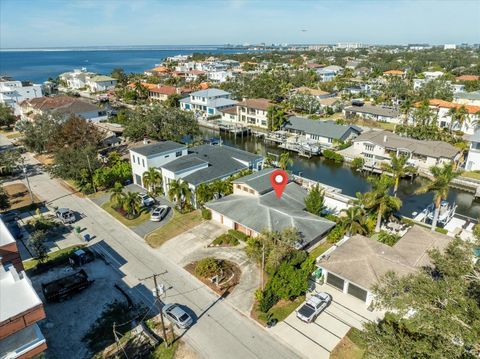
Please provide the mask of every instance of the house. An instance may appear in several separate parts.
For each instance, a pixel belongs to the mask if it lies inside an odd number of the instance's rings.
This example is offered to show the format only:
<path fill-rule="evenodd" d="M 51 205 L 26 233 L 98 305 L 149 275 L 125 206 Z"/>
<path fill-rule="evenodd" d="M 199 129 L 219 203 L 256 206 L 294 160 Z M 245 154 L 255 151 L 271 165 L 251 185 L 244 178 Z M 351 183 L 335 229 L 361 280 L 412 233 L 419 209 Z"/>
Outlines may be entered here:
<path fill-rule="evenodd" d="M 174 86 L 162 85 L 156 85 L 154 86 L 149 86 L 148 89 L 149 95 L 148 95 L 150 100 L 158 101 L 163 102 L 167 100 L 169 96 L 176 95 L 184 96 L 187 92 L 188 93 L 192 91 L 185 87 L 179 88 Z"/>
<path fill-rule="evenodd" d="M 339 66 L 334 65 L 330 65 L 323 68 L 316 69 L 316 72 L 319 78 L 319 81 L 324 82 L 330 81 L 343 71 L 343 68 Z"/>
<path fill-rule="evenodd" d="M 30 82 L 26 81 L 17 81 L 7 77 L 0 77 L 0 102 L 13 108 L 15 114 L 20 114 L 20 109 L 19 104 L 24 101 L 43 96 L 42 86 L 38 84 L 34 84 Z"/>
<path fill-rule="evenodd" d="M 88 78 L 96 76 L 96 74 L 92 72 L 88 72 L 86 68 L 82 68 L 80 69 L 75 69 L 70 72 L 66 72 L 59 75 L 60 81 L 63 82 L 63 86 L 69 89 L 76 90 L 83 89 L 87 87 Z"/>
<path fill-rule="evenodd" d="M 357 116 L 364 118 L 371 119 L 376 121 L 394 123 L 400 123 L 400 113 L 398 110 L 388 107 L 369 105 L 364 104 L 360 106 L 349 106 L 344 108 L 343 111 L 346 118 L 351 118 Z"/>
<path fill-rule="evenodd" d="M 206 76 L 207 73 L 205 71 L 199 70 L 189 70 L 191 71 L 186 71 L 184 74 L 185 80 L 188 82 L 193 82 L 199 80 L 201 76 Z"/>
<path fill-rule="evenodd" d="M 318 100 L 323 99 L 329 98 L 335 95 L 320 89 L 318 89 L 306 87 L 303 87 L 305 86 L 294 89 L 294 93 L 301 94 L 305 94 L 313 96 Z"/>
<path fill-rule="evenodd" d="M 87 101 L 79 98 L 67 96 L 56 96 L 54 97 L 39 97 L 23 101 L 20 105 L 22 118 L 28 120 L 34 120 L 36 115 L 47 114 L 58 114 L 66 118 L 67 118 L 73 115 L 80 117 L 92 122 L 97 122 L 108 118 L 106 111 Z"/>
<path fill-rule="evenodd" d="M 325 110 L 329 108 L 333 110 L 333 112 L 337 112 L 341 110 L 342 106 L 342 102 L 340 98 L 338 97 L 331 97 L 327 98 L 319 99 L 318 101 L 322 109 Z"/>
<path fill-rule="evenodd" d="M 364 302 L 367 307 L 374 301 L 373 288 L 385 274 L 392 271 L 399 276 L 403 276 L 414 273 L 431 264 L 428 251 L 432 249 L 445 250 L 451 239 L 447 236 L 416 225 L 413 225 L 407 232 L 396 244 L 390 246 L 362 235 L 355 235 L 339 245 L 326 256 L 317 259 L 317 265 L 321 270 L 325 283 Z"/>
<path fill-rule="evenodd" d="M 145 72 L 143 73 L 148 76 L 164 76 L 169 74 L 170 72 L 170 71 L 167 67 L 163 66 L 157 66 L 153 68 L 148 70 L 143 71 Z"/>
<path fill-rule="evenodd" d="M 231 176 L 248 169 L 256 171 L 261 169 L 263 164 L 263 157 L 259 155 L 254 154 L 228 146 L 205 144 L 189 148 L 187 154 L 159 166 L 163 179 L 164 192 L 168 194 L 169 186 L 172 180 L 181 180 L 187 182 L 193 193 L 201 183 L 209 183 L 218 180 L 224 180 Z M 196 205 L 195 197 L 194 204 Z"/>
<path fill-rule="evenodd" d="M 211 71 L 207 73 L 207 78 L 211 81 L 221 83 L 225 82 L 230 79 L 234 78 L 234 73 L 231 71 L 220 70 L 222 71 Z"/>
<path fill-rule="evenodd" d="M 195 112 L 196 115 L 205 117 L 217 115 L 220 110 L 232 107 L 234 107 L 237 101 L 231 99 L 231 93 L 215 88 L 209 88 L 211 89 L 202 90 L 190 93 L 188 97 L 180 100 L 180 106 L 182 110 Z"/>
<path fill-rule="evenodd" d="M 187 155 L 187 146 L 182 144 L 171 141 L 166 141 L 155 143 L 148 143 L 144 141 L 143 145 L 129 149 L 131 166 L 132 168 L 133 182 L 143 188 L 143 175 L 150 167 L 160 168 L 162 165 L 172 161 L 179 157 Z"/>
<path fill-rule="evenodd" d="M 384 71 L 383 74 L 386 77 L 404 77 L 405 75 L 405 71 L 399 70 L 386 70 L 388 71 Z"/>
<path fill-rule="evenodd" d="M 471 92 L 464 92 L 454 93 L 453 96 L 453 103 L 467 105 L 480 106 L 480 91 L 475 91 Z"/>
<path fill-rule="evenodd" d="M 362 131 L 362 129 L 356 126 L 339 125 L 332 121 L 311 120 L 311 119 L 293 116 L 288 118 L 288 119 L 284 126 L 284 130 L 304 136 L 308 140 L 317 142 L 325 147 L 329 147 L 333 146 L 334 142 L 346 142 L 358 136 Z"/>
<path fill-rule="evenodd" d="M 237 107 L 229 107 L 231 108 L 226 108 L 219 111 L 221 114 L 221 120 L 224 121 L 238 124 L 239 122 L 239 118 L 237 112 Z"/>
<path fill-rule="evenodd" d="M 320 240 L 335 226 L 334 222 L 314 215 L 305 211 L 304 199 L 308 192 L 299 185 L 289 180 L 281 197 L 277 198 L 270 181 L 271 174 L 274 169 L 268 168 L 233 181 L 233 194 L 214 201 L 209 202 L 204 206 L 212 211 L 212 219 L 228 227 L 242 232 L 249 236 L 257 237 L 262 231 L 279 231 L 293 227 L 298 230 L 302 239 L 301 247 L 309 247 Z"/>
<path fill-rule="evenodd" d="M 345 67 L 348 69 L 355 70 L 361 63 L 361 61 L 357 60 L 351 60 L 347 62 Z"/>
<path fill-rule="evenodd" d="M 378 167 L 377 165 L 383 162 L 391 162 L 391 154 L 400 155 L 407 155 L 409 163 L 423 170 L 427 171 L 432 166 L 440 165 L 454 161 L 458 161 L 461 156 L 461 150 L 445 142 L 439 141 L 435 141 L 419 140 L 400 136 L 387 131 L 369 131 L 363 133 L 353 140 L 353 146 L 349 150 L 348 157 L 352 158 L 359 157 L 363 157 L 368 164 Z"/>
<path fill-rule="evenodd" d="M 478 81 L 480 80 L 480 76 L 474 75 L 462 75 L 457 77 L 456 76 L 456 81 L 459 82 L 474 81 Z"/>
<path fill-rule="evenodd" d="M 238 122 L 248 126 L 259 127 L 264 129 L 268 129 L 268 119 L 267 117 L 268 109 L 272 104 L 269 100 L 260 98 L 261 99 L 246 99 L 236 104 Z"/>
<path fill-rule="evenodd" d="M 470 143 L 470 145 L 466 161 L 465 170 L 470 171 L 475 171 L 480 170 L 480 128 L 477 128 L 473 135 L 467 136 L 467 139 Z"/>
<path fill-rule="evenodd" d="M 32 358 L 38 356 L 47 349 L 46 340 L 36 322 L 46 317 L 42 302 L 25 273 L 15 240 L 4 223 L 0 218 L 0 358 Z"/>
<path fill-rule="evenodd" d="M 102 92 L 114 89 L 117 83 L 116 79 L 109 76 L 100 75 L 96 75 L 87 79 L 87 86 L 90 88 L 91 92 Z"/>

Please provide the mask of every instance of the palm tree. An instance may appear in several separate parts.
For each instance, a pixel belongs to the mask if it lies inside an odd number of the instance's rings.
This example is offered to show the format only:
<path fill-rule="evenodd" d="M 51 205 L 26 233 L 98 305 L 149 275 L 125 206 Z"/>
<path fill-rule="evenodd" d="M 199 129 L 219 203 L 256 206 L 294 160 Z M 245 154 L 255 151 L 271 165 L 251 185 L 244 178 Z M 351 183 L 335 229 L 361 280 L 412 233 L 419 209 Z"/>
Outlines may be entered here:
<path fill-rule="evenodd" d="M 114 186 L 110 191 L 110 202 L 113 204 L 114 208 L 118 208 L 122 206 L 125 195 L 123 191 L 123 187 L 120 182 L 116 182 Z"/>
<path fill-rule="evenodd" d="M 401 103 L 400 107 L 401 111 L 404 116 L 404 125 L 408 125 L 408 119 L 410 111 L 412 107 L 412 103 L 411 99 L 407 98 Z"/>
<path fill-rule="evenodd" d="M 431 167 L 430 171 L 433 177 L 429 182 L 418 189 L 415 193 L 420 194 L 430 192 L 434 192 L 434 200 L 435 208 L 434 217 L 432 223 L 431 230 L 434 231 L 437 225 L 441 202 L 448 197 L 449 187 L 450 182 L 459 174 L 454 172 L 453 163 L 448 163 L 443 165 L 443 167 L 435 166 Z"/>
<path fill-rule="evenodd" d="M 286 108 L 285 108 L 280 105 L 274 104 L 269 107 L 267 111 L 268 126 L 268 130 L 271 131 L 276 131 L 280 129 L 287 120 L 288 117 Z"/>
<path fill-rule="evenodd" d="M 205 184 L 206 183 L 201 183 L 200 185 L 196 187 L 195 195 L 198 204 L 202 205 L 207 202 L 213 199 L 213 194 L 212 190 L 209 185 Z"/>
<path fill-rule="evenodd" d="M 149 167 L 148 171 L 144 172 L 142 177 L 143 183 L 144 186 L 147 187 L 149 192 L 155 194 L 156 194 L 158 189 L 161 189 L 162 181 L 162 176 L 160 172 L 156 169 L 153 167 Z"/>
<path fill-rule="evenodd" d="M 185 205 L 191 204 L 192 191 L 189 187 L 187 182 L 179 180 L 172 180 L 169 185 L 168 195 L 171 201 L 176 200 L 177 206 L 180 210 L 184 209 Z"/>
<path fill-rule="evenodd" d="M 353 206 L 341 211 L 346 215 L 341 217 L 341 221 L 342 225 L 347 231 L 348 235 L 351 236 L 357 234 L 368 234 L 368 229 L 365 220 L 365 213 L 363 209 L 359 206 Z"/>
<path fill-rule="evenodd" d="M 457 108 L 455 107 L 453 107 L 449 109 L 447 115 L 451 118 L 449 126 L 449 130 L 451 133 L 454 123 L 458 122 L 457 121 L 457 117 L 458 115 L 457 112 Z"/>
<path fill-rule="evenodd" d="M 423 101 L 419 108 L 416 109 L 413 115 L 415 121 L 415 125 L 419 125 L 423 127 L 428 127 L 431 123 L 433 119 L 434 115 L 431 109 L 428 101 Z"/>
<path fill-rule="evenodd" d="M 397 196 L 398 187 L 400 178 L 401 178 L 408 174 L 412 174 L 416 172 L 416 168 L 414 166 L 407 163 L 408 157 L 403 154 L 399 156 L 393 153 L 390 163 L 382 163 L 382 169 L 392 174 L 394 179 L 394 188 L 393 192 L 395 197 Z"/>
<path fill-rule="evenodd" d="M 133 217 L 140 213 L 141 207 L 141 200 L 137 192 L 128 192 L 124 195 L 122 207 L 125 212 L 127 213 L 127 217 Z"/>
<path fill-rule="evenodd" d="M 370 177 L 368 181 L 372 183 L 372 190 L 366 194 L 366 203 L 365 208 L 377 212 L 377 220 L 375 230 L 375 232 L 380 233 L 382 217 L 386 214 L 400 209 L 402 202 L 399 198 L 390 195 L 389 191 L 393 183 L 393 179 L 383 173 L 380 177 Z"/>
<path fill-rule="evenodd" d="M 463 124 L 467 121 L 469 112 L 468 111 L 465 107 L 466 106 L 461 106 L 457 111 L 456 121 L 455 121 L 456 123 L 459 127 L 459 131 L 462 131 Z"/>
<path fill-rule="evenodd" d="M 293 160 L 291 159 L 290 158 L 290 153 L 288 152 L 283 152 L 280 156 L 278 163 L 279 167 L 283 170 L 286 170 L 288 166 L 293 164 Z"/>

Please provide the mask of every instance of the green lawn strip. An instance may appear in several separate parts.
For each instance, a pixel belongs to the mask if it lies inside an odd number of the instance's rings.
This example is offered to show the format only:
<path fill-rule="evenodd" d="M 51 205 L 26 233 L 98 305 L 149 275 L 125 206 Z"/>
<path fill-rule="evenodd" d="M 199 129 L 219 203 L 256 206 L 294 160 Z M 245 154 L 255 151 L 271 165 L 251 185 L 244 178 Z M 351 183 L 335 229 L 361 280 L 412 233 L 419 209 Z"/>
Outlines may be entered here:
<path fill-rule="evenodd" d="M 53 252 L 49 253 L 47 258 L 45 262 L 41 264 L 35 259 L 28 260 L 23 262 L 24 267 L 26 272 L 31 275 L 35 275 L 38 270 L 39 272 L 43 266 L 43 268 L 47 267 L 49 268 L 57 265 L 64 264 L 68 262 L 68 258 L 77 250 L 86 246 L 82 245 L 75 245 L 70 247 L 69 247 Z"/>
<path fill-rule="evenodd" d="M 175 210 L 174 211 L 173 216 L 170 221 L 158 229 L 154 231 L 147 235 L 145 239 L 151 247 L 158 247 L 170 239 L 198 225 L 203 221 L 200 210 L 196 210 L 189 213 L 183 214 Z"/>
<path fill-rule="evenodd" d="M 309 254 L 310 257 L 313 258 L 317 258 L 332 246 L 334 244 L 327 242 L 323 242 L 325 243 L 322 243 L 313 249 Z"/>
<path fill-rule="evenodd" d="M 303 295 L 298 297 L 292 301 L 287 301 L 281 300 L 276 304 L 266 313 L 260 311 L 258 307 L 258 303 L 256 303 L 254 309 L 256 318 L 261 324 L 265 325 L 270 318 L 276 318 L 279 322 L 284 320 L 297 308 L 305 301 L 305 295 Z"/>
<path fill-rule="evenodd" d="M 461 172 L 461 177 L 469 178 L 477 180 L 480 180 L 480 171 L 466 171 L 462 173 Z"/>
<path fill-rule="evenodd" d="M 149 359 L 173 359 L 175 356 L 176 351 L 178 348 L 178 340 L 168 347 L 166 347 L 165 343 L 163 343 L 157 346 L 154 351 L 150 354 Z"/>
<path fill-rule="evenodd" d="M 134 227 L 139 225 L 150 218 L 150 214 L 148 210 L 144 209 L 142 210 L 141 214 L 137 217 L 133 219 L 128 219 L 123 216 L 113 208 L 111 206 L 110 200 L 101 206 L 103 209 L 114 217 L 119 221 L 125 225 L 129 227 Z"/>

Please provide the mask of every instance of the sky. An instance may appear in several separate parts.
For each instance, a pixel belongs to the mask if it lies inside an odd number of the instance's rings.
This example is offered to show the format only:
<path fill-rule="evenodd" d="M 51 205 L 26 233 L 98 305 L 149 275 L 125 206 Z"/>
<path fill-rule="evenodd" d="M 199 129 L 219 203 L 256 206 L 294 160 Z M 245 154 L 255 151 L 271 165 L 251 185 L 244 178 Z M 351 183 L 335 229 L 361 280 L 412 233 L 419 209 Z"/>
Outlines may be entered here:
<path fill-rule="evenodd" d="M 94 46 L 157 45 L 194 45 L 260 43 L 318 44 L 344 42 L 359 42 L 369 44 L 396 44 L 419 43 L 441 44 L 450 43 L 480 43 L 480 0 L 413 0 L 409 1 L 381 0 L 338 0 L 334 1 L 296 0 L 136 0 L 61 0 L 0 0 L 0 48 L 18 48 Z"/>

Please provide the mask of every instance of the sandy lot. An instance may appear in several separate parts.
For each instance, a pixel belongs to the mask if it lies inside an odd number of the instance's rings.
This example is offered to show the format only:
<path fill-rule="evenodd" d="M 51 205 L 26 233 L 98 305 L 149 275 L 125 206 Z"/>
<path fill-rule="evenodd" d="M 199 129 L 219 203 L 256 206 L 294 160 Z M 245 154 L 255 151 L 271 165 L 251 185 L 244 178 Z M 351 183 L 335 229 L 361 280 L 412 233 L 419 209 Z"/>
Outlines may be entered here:
<path fill-rule="evenodd" d="M 10 203 L 10 210 L 15 209 L 21 208 L 31 205 L 31 200 L 30 195 L 26 186 L 22 183 L 16 183 L 12 184 L 3 186 L 5 191 L 8 196 Z M 33 193 L 34 202 L 39 204 L 40 200 Z"/>

